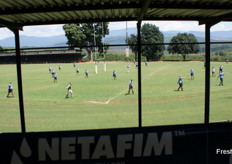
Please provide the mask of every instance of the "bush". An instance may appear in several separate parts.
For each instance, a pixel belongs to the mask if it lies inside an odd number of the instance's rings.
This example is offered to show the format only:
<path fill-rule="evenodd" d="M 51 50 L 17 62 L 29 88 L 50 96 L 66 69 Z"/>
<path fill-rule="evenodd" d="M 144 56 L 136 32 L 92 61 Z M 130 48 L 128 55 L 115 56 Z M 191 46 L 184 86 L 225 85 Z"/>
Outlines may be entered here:
<path fill-rule="evenodd" d="M 81 59 L 83 60 L 81 61 L 85 62 L 89 62 L 89 58 L 87 57 Z"/>

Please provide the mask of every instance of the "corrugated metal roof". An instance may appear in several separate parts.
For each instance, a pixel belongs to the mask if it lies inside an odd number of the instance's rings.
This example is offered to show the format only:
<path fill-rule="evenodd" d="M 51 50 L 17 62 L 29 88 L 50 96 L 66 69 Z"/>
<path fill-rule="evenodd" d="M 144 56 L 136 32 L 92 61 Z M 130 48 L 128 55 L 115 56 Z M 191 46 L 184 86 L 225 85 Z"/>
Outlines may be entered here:
<path fill-rule="evenodd" d="M 232 21 L 232 0 L 6 0 L 0 0 L 0 25 L 3 27 L 17 27 L 29 25 L 59 24 L 72 23 L 97 22 L 105 22 L 137 20 L 195 20 L 201 23 L 216 23 L 220 21 Z"/>

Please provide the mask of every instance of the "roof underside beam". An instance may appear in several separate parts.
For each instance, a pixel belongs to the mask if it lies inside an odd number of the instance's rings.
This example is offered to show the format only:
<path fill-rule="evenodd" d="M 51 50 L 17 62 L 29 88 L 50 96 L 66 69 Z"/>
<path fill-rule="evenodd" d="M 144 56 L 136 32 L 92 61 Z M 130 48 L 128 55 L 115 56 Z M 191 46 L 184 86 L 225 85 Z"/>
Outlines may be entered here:
<path fill-rule="evenodd" d="M 227 10 L 232 8 L 232 4 L 230 3 L 223 3 L 223 4 L 219 2 L 218 4 L 216 1 L 211 3 L 205 3 L 199 2 L 191 3 L 182 1 L 181 3 L 177 3 L 176 1 L 170 2 L 166 2 L 165 0 L 165 3 L 159 3 L 153 2 L 150 4 L 150 8 L 155 8 L 172 9 L 212 9 L 223 10 Z"/>
<path fill-rule="evenodd" d="M 21 25 L 10 22 L 0 19 L 0 26 L 6 27 L 12 31 L 13 33 L 15 30 L 15 29 L 19 30 L 23 30 L 23 27 Z"/>
<path fill-rule="evenodd" d="M 232 19 L 232 13 L 228 13 L 230 14 L 226 14 L 218 17 L 208 19 L 202 20 L 199 21 L 199 25 L 208 24 L 210 24 L 212 26 L 222 21 L 231 21 Z"/>
<path fill-rule="evenodd" d="M 194 1 L 190 2 L 182 1 L 157 1 L 153 0 L 133 1 L 97 1 L 93 0 L 87 1 L 83 0 L 82 3 L 75 3 L 75 1 L 57 0 L 57 3 L 52 3 L 46 0 L 47 1 L 15 1 L 23 4 L 18 5 L 8 1 L 1 1 L 0 12 L 0 27 L 22 28 L 22 26 L 37 25 L 59 24 L 76 23 L 108 22 L 121 21 L 137 21 L 148 20 L 155 21 L 153 20 L 176 21 L 199 21 L 199 24 L 215 24 L 221 21 L 232 21 L 232 3 L 224 3 L 220 1 L 211 2 Z M 206 14 L 210 10 L 209 12 L 214 14 Z M 183 10 L 183 15 L 180 11 Z"/>
<path fill-rule="evenodd" d="M 53 6 L 45 6 L 29 8 L 19 8 L 21 9 L 15 8 L 14 9 L 2 10 L 0 13 L 0 15 L 4 15 L 21 14 L 26 14 L 37 13 L 56 12 L 81 11 L 100 10 L 112 10 L 112 5 L 108 4 L 93 4 L 91 5 L 81 5 L 75 6 L 77 5 L 71 6 L 59 6 L 61 5 Z M 113 9 L 133 9 L 135 8 L 140 9 L 142 5 L 141 1 L 137 3 L 133 3 L 127 4 L 129 3 L 124 3 L 118 4 L 118 3 L 113 5 Z"/>
<path fill-rule="evenodd" d="M 51 20 L 45 21 L 47 20 L 43 21 L 41 21 L 40 20 L 39 25 L 45 25 L 58 24 L 62 24 L 79 23 L 85 23 L 102 22 L 111 22 L 128 21 L 134 21 L 137 19 L 134 17 L 123 17 L 117 18 L 117 17 L 115 18 L 103 18 L 87 19 L 80 19 L 64 20 L 55 20 L 49 21 Z M 23 23 L 23 26 L 31 26 L 38 25 L 38 22 L 27 22 Z M 1 28 L 1 23 L 0 26 Z M 4 27 L 3 25 L 2 27 Z"/>
<path fill-rule="evenodd" d="M 84 23 L 103 22 L 118 22 L 123 20 L 124 21 L 134 21 L 138 18 L 134 17 L 130 17 L 126 16 L 128 17 L 124 17 L 116 18 L 118 17 L 113 18 L 107 17 L 108 18 L 102 17 L 104 18 L 86 19 L 80 19 L 62 20 L 47 20 L 41 21 L 40 20 L 39 25 L 61 24 L 80 23 Z M 144 16 L 143 19 L 143 20 L 150 21 L 198 21 L 200 25 L 208 23 L 215 24 L 221 21 L 232 21 L 232 18 L 226 20 L 222 19 L 217 19 L 215 18 L 211 20 L 212 19 L 203 19 L 200 17 L 180 17 L 176 16 L 158 17 L 148 17 Z M 23 26 L 29 26 L 38 25 L 38 23 L 37 21 L 31 22 L 25 22 L 22 24 L 13 24 L 9 22 L 7 23 L 3 22 L 5 21 L 0 20 L 0 27 L 12 27 L 21 30 Z"/>
<path fill-rule="evenodd" d="M 118 22 L 123 20 L 124 21 L 135 21 L 136 19 L 136 17 L 124 17 L 116 18 L 118 17 L 112 18 L 106 18 L 102 17 L 104 18 L 86 19 L 80 19 L 62 20 L 55 20 L 49 21 L 51 20 L 45 21 L 40 21 L 39 24 L 40 25 L 60 24 L 81 23 L 85 23 L 102 22 Z M 209 20 L 200 18 L 201 17 L 179 17 L 175 16 L 161 17 L 145 17 L 147 16 L 143 17 L 143 20 L 150 21 L 199 21 L 199 25 L 207 23 L 207 20 L 209 23 Z M 38 25 L 38 22 L 26 22 L 21 25 L 17 25 L 20 26 L 29 26 Z M 0 27 L 4 27 L 7 25 L 2 23 L 1 24 L 1 20 L 0 23 Z M 231 22 L 232 20 L 232 19 L 230 20 Z M 229 21 L 228 19 L 227 21 Z"/>
<path fill-rule="evenodd" d="M 145 16 L 148 10 L 149 6 L 151 2 L 151 0 L 144 0 L 142 6 L 142 7 L 139 14 L 137 18 L 137 21 L 142 21 L 144 16 Z"/>
<path fill-rule="evenodd" d="M 94 3 L 86 5 L 85 4 L 79 5 L 81 4 L 69 5 L 71 4 L 61 5 L 59 4 L 51 6 L 48 5 L 44 6 L 39 6 L 33 7 L 27 8 L 29 7 L 21 8 L 14 8 L 1 10 L 0 15 L 24 14 L 36 13 L 57 12 L 68 11 L 97 10 L 111 10 L 113 4 L 113 9 L 141 9 L 141 5 L 142 6 L 142 10 L 145 10 L 146 6 L 150 8 L 169 9 L 210 9 L 227 10 L 232 8 L 232 4 L 230 3 L 226 4 L 214 3 L 206 4 L 208 3 L 189 3 L 183 2 L 179 3 L 173 2 L 157 3 L 159 2 L 153 1 L 151 4 L 151 0 L 146 0 L 144 1 L 138 1 L 134 3 L 131 2 L 129 3 L 99 3 L 98 4 Z"/>

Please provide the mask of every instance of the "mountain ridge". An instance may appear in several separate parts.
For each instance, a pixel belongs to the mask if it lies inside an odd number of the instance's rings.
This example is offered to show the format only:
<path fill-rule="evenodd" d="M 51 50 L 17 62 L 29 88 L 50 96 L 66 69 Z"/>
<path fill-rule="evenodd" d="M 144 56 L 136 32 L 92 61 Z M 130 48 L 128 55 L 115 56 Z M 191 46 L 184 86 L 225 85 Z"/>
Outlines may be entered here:
<path fill-rule="evenodd" d="M 20 38 L 20 44 L 22 48 L 25 47 L 58 47 L 67 46 L 67 40 L 66 36 L 64 34 L 60 35 L 59 35 L 47 37 L 43 37 L 31 36 L 21 35 Z M 136 34 L 137 33 L 136 28 L 127 28 L 129 29 L 112 30 L 111 29 L 110 34 L 105 37 L 105 43 L 114 44 L 125 44 L 125 41 L 128 36 L 129 38 L 131 34 Z M 169 42 L 171 38 L 179 33 L 191 33 L 196 36 L 199 40 L 203 41 L 205 37 L 205 33 L 202 31 L 187 31 L 189 32 L 181 31 L 160 31 L 164 34 L 165 40 L 165 42 Z M 211 32 L 211 40 L 220 42 L 221 41 L 232 41 L 232 30 L 230 31 L 215 31 Z M 0 46 L 5 47 L 9 47 L 13 48 L 15 43 L 14 38 L 15 37 L 9 37 L 4 39 L 0 40 Z"/>

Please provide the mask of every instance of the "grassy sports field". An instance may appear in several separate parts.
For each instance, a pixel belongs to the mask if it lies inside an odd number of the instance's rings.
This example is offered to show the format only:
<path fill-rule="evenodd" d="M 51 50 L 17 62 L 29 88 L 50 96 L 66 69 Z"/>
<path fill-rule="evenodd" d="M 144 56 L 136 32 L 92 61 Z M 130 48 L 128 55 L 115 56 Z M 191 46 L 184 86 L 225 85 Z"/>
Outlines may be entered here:
<path fill-rule="evenodd" d="M 76 67 L 80 67 L 80 73 L 77 75 L 72 63 L 68 64 L 61 64 L 62 70 L 58 70 L 58 64 L 27 64 L 22 66 L 23 89 L 26 126 L 26 131 L 45 131 L 68 130 L 97 129 L 127 127 L 138 127 L 138 100 L 137 69 L 134 63 L 120 62 L 107 63 L 107 72 L 103 71 L 103 63 L 98 63 L 98 74 L 94 74 L 94 63 L 77 63 Z M 181 124 L 200 123 L 204 122 L 204 71 L 203 62 L 151 62 L 146 66 L 142 62 L 142 122 L 143 126 L 151 126 Z M 0 132 L 20 132 L 20 122 L 17 81 L 16 69 L 16 65 L 0 65 L 0 105 Z M 218 62 L 213 62 L 210 64 L 216 68 L 216 77 L 211 77 L 211 98 L 210 121 L 217 121 L 232 119 L 232 113 L 230 108 L 232 104 L 232 63 L 227 64 Z M 224 86 L 219 86 L 218 71 L 219 65 L 224 65 L 224 70 L 225 74 L 224 81 Z M 6 98 L 8 83 L 13 82 L 15 98 Z M 184 91 L 175 91 L 178 87 L 177 81 L 179 75 L 184 76 Z M 135 94 L 126 95 L 130 78 L 134 80 L 134 88 Z M 48 70 L 50 66 L 58 72 L 58 82 L 54 83 L 53 79 Z M 73 98 L 65 98 L 67 91 L 67 86 L 70 81 L 73 85 Z M 190 80 L 190 72 L 191 67 L 195 72 L 195 80 Z M 114 69 L 117 73 L 117 80 L 113 80 L 112 73 Z M 89 69 L 89 77 L 85 78 L 84 70 Z M 130 65 L 130 72 L 127 71 L 127 65 Z"/>

